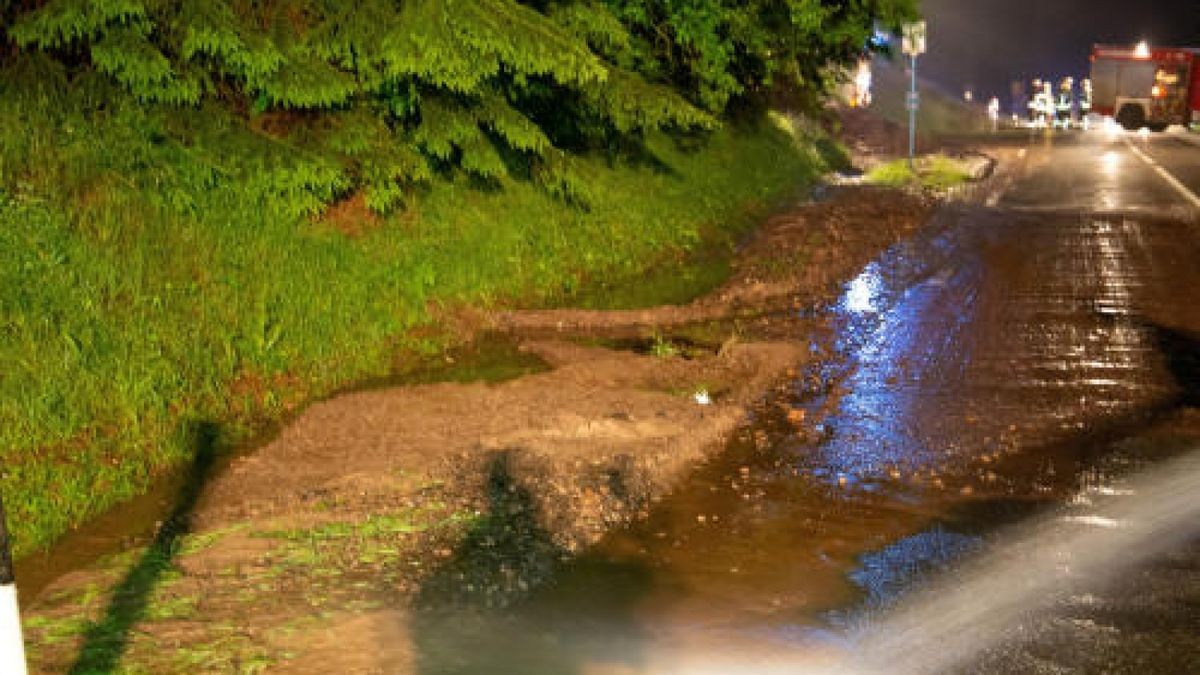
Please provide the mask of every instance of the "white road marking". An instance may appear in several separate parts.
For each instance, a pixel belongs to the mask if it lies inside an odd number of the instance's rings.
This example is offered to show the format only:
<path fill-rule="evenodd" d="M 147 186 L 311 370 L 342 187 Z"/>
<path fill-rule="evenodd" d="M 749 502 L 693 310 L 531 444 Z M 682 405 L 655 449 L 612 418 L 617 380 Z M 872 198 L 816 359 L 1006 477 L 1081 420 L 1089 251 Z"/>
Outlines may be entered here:
<path fill-rule="evenodd" d="M 1170 185 L 1194 207 L 1200 210 L 1200 196 L 1198 196 L 1154 160 L 1136 146 L 1127 138 L 1124 138 L 1125 142 L 1132 152 L 1153 169 Z"/>

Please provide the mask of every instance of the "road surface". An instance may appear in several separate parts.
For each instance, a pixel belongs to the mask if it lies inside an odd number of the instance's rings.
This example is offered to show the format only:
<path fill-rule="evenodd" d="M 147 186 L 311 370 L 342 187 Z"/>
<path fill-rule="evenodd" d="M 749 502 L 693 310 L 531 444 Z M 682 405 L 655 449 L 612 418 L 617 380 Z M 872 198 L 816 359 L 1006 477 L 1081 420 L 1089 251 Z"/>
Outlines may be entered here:
<path fill-rule="evenodd" d="M 1171 673 L 1200 671 L 1200 537 L 1186 529 L 1200 495 L 1170 501 L 1173 541 L 1162 533 L 1106 550 L 1105 529 L 1127 526 L 1105 514 L 1127 513 L 1126 521 L 1167 503 L 1130 477 L 1200 448 L 1200 142 L 1185 134 L 1146 136 L 1099 132 L 1030 137 L 1022 155 L 1028 170 L 981 206 L 948 207 L 924 235 L 889 252 L 847 287 L 841 302 L 825 310 L 833 332 L 831 356 L 764 405 L 754 426 L 714 463 L 632 529 L 616 533 L 583 557 L 566 564 L 547 587 L 505 610 L 438 606 L 435 599 L 414 630 L 422 673 L 838 672 L 871 644 L 891 645 L 867 661 L 889 672 L 1084 672 Z M 931 613 L 962 615 L 962 630 L 889 644 L 891 623 L 920 588 Z M 971 593 L 972 583 L 982 584 L 972 607 L 938 607 L 938 598 Z M 1015 553 L 1024 546 L 1056 557 L 1052 572 Z M 1001 592 L 970 576 L 971 565 L 990 565 Z"/>

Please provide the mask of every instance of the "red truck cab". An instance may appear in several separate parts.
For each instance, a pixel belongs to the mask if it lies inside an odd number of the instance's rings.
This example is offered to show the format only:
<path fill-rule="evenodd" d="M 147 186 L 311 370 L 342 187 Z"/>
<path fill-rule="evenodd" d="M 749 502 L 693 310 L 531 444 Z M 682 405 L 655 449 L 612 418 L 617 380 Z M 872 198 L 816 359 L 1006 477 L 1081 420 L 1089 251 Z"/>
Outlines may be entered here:
<path fill-rule="evenodd" d="M 1200 48 L 1150 48 L 1145 45 L 1129 46 L 1095 45 L 1091 57 L 1091 75 L 1093 91 L 1092 109 L 1097 113 L 1112 116 L 1124 127 L 1131 130 L 1146 127 L 1155 131 L 1161 131 L 1174 124 L 1187 125 L 1200 119 Z"/>

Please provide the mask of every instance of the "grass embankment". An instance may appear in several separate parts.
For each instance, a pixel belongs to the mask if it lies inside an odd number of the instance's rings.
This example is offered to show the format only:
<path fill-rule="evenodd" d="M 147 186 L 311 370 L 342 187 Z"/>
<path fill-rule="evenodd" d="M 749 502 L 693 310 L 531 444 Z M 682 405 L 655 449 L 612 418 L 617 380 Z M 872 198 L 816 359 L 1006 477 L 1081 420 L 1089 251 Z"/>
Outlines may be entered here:
<path fill-rule="evenodd" d="M 412 198 L 408 208 L 382 220 L 343 206 L 317 217 L 321 200 L 345 188 L 331 159 L 306 151 L 303 134 L 267 135 L 220 109 L 156 110 L 119 100 L 89 101 L 84 87 L 64 104 L 61 93 L 7 83 L 0 77 L 0 359 L 0 458 L 3 494 L 19 555 L 29 553 L 114 503 L 144 490 L 155 475 L 190 460 L 196 430 L 220 425 L 223 445 L 240 440 L 252 424 L 278 419 L 303 402 L 392 369 L 396 354 L 438 353 L 452 338 L 436 328 L 439 307 L 558 302 L 598 279 L 634 278 L 713 242 L 726 245 L 772 202 L 813 178 L 821 163 L 811 142 L 772 124 L 724 129 L 693 149 L 661 136 L 647 141 L 654 162 L 585 157 L 594 198 L 587 211 L 572 207 L 519 179 L 484 188 L 448 175 Z"/>

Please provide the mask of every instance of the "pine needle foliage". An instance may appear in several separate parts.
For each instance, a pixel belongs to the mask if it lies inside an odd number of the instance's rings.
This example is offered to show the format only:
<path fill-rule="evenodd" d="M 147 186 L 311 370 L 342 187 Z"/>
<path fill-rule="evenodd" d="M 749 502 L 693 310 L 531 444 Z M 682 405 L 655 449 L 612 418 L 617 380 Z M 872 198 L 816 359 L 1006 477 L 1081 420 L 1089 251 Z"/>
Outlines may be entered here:
<path fill-rule="evenodd" d="M 892 25 L 915 14 L 913 0 L 299 0 L 0 0 L 0 41 L 9 42 L 2 62 L 5 77 L 23 61 L 47 55 L 67 70 L 67 98 L 82 97 L 86 82 L 91 96 L 110 97 L 118 89 L 140 104 L 169 110 L 218 104 L 241 115 L 245 124 L 289 144 L 297 159 L 264 169 L 282 194 L 297 199 L 293 213 L 310 213 L 354 191 L 363 191 L 371 208 L 382 211 L 400 206 L 411 187 L 457 171 L 494 182 L 515 175 L 531 176 L 554 193 L 583 198 L 567 155 L 581 150 L 627 146 L 658 130 L 690 132 L 715 128 L 730 106 L 762 100 L 781 87 L 820 91 L 826 66 L 858 55 L 876 21 Z M 306 126 L 303 134 L 279 128 L 279 119 Z M 94 75 L 106 78 L 114 90 L 95 85 Z"/>

